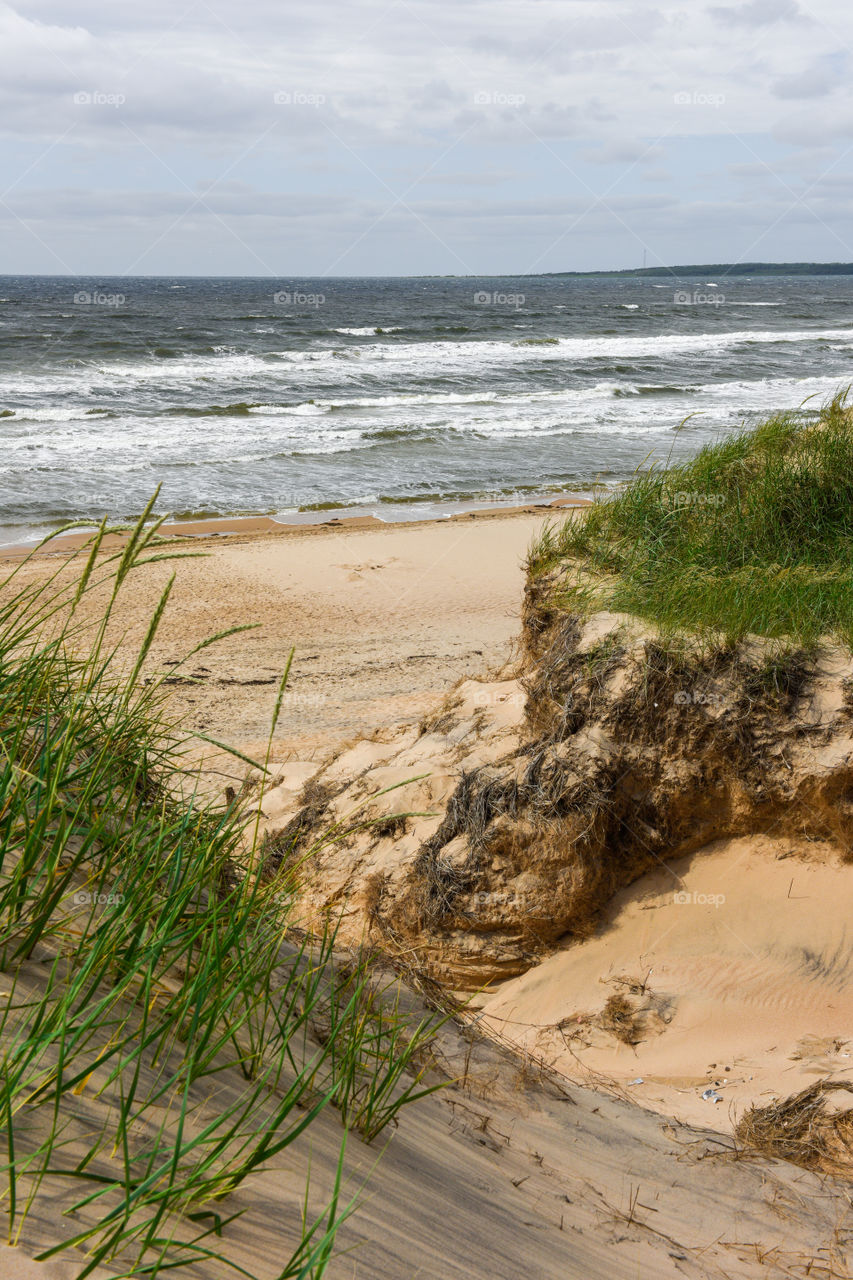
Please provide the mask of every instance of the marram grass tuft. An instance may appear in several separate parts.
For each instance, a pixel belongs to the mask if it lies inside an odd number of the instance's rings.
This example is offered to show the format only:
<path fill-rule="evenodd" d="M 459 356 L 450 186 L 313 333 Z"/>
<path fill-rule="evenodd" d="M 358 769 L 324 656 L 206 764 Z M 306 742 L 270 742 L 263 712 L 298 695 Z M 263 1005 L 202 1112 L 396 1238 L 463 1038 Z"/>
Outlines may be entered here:
<path fill-rule="evenodd" d="M 330 1199 L 310 1213 L 307 1175 L 304 1207 L 283 1225 L 279 1280 L 315 1280 L 326 1271 L 338 1227 L 353 1208 L 342 1200 L 346 1128 L 372 1140 L 408 1102 L 434 1088 L 406 1069 L 432 1034 L 431 1020 L 412 1024 L 372 990 L 366 966 L 357 961 L 340 980 L 331 930 L 319 938 L 300 930 L 287 889 L 252 872 L 260 853 L 251 847 L 251 813 L 200 800 L 187 757 L 188 740 L 170 723 L 160 683 L 140 675 L 167 603 L 169 582 L 130 672 L 119 672 L 105 637 L 125 582 L 153 560 L 178 557 L 147 508 L 115 553 L 105 552 L 106 523 L 92 537 L 88 555 L 33 576 L 25 560 L 0 581 L 0 1195 L 6 1240 L 32 1247 L 29 1225 L 47 1205 L 56 1225 L 39 1257 L 79 1258 L 78 1280 L 102 1264 L 115 1275 L 152 1277 L 201 1262 L 215 1274 L 249 1275 L 228 1249 L 229 1195 L 296 1141 L 332 1103 L 345 1125 Z"/>
<path fill-rule="evenodd" d="M 664 632 L 714 632 L 733 642 L 749 634 L 776 637 L 805 647 L 828 635 L 849 645 L 853 639 L 853 415 L 841 393 L 808 422 L 797 414 L 782 414 L 704 448 L 692 461 L 667 469 L 652 468 L 639 473 L 616 497 L 596 503 L 583 518 L 547 528 L 529 552 L 528 567 L 532 579 L 552 579 L 547 598 L 554 607 L 588 613 L 597 609 L 624 611 L 649 619 Z"/>

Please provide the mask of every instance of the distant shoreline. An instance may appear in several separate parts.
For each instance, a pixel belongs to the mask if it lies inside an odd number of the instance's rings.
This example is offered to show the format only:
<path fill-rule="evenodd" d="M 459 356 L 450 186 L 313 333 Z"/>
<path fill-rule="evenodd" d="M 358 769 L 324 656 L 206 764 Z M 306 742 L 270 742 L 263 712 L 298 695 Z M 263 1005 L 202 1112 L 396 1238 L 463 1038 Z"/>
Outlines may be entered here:
<path fill-rule="evenodd" d="M 824 276 L 853 275 L 853 263 L 728 263 L 661 266 L 595 271 L 567 271 L 547 273 L 548 278 L 556 278 L 581 276 L 642 278 L 647 277 L 674 277 L 692 275 L 760 276 Z"/>
<path fill-rule="evenodd" d="M 197 275 L 88 273 L 22 273 L 0 272 L 0 280 L 41 279 L 116 280 L 140 279 L 151 280 L 194 280 L 250 281 L 259 280 L 292 281 L 298 280 L 357 281 L 386 280 L 459 280 L 595 278 L 675 277 L 681 275 L 724 274 L 728 276 L 840 276 L 853 275 L 853 262 L 794 262 L 788 263 L 758 262 L 738 263 L 662 265 L 649 267 L 576 270 L 530 273 L 508 272 L 484 272 L 472 274 L 421 274 L 332 276 L 303 274 L 292 272 L 259 276 L 241 275 Z"/>

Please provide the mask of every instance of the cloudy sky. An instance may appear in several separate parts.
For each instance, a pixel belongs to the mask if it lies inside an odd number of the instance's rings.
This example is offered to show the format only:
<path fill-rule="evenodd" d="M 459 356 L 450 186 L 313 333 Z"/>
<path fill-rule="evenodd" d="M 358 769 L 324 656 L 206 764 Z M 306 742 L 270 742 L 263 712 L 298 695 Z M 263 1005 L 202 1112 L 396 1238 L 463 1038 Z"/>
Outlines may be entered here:
<path fill-rule="evenodd" d="M 747 4 L 686 0 L 208 0 L 22 0 L 0 7 L 0 273 L 194 274 L 275 276 L 528 273 L 675 263 L 753 260 L 853 261 L 853 101 L 853 7 L 845 0 L 753 0 Z"/>

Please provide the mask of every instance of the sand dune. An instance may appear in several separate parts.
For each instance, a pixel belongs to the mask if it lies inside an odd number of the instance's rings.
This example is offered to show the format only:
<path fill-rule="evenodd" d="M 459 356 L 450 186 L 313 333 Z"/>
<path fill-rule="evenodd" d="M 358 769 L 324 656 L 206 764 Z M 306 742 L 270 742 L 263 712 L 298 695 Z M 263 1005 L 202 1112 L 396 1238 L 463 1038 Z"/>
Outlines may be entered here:
<path fill-rule="evenodd" d="M 731 1140 L 732 1123 L 746 1103 L 793 1092 L 817 1077 L 846 1078 L 853 1051 L 850 934 L 852 871 L 830 847 L 778 832 L 714 842 L 648 872 L 615 897 L 593 936 L 572 946 L 558 940 L 547 956 L 477 996 L 467 1015 L 482 1033 L 471 1047 L 466 1028 L 446 1027 L 437 1048 L 451 1086 L 406 1111 L 383 1154 L 352 1137 L 347 1158 L 350 1194 L 371 1174 L 363 1203 L 338 1237 L 341 1251 L 327 1273 L 336 1280 L 488 1280 L 671 1277 L 839 1277 L 853 1274 L 853 1223 L 848 1186 L 787 1164 L 744 1155 Z M 420 774 L 430 776 L 382 800 L 381 805 L 434 813 L 372 849 L 363 866 L 355 844 L 316 866 L 324 896 L 348 911 L 353 942 L 365 928 L 358 897 L 369 873 L 412 859 L 466 765 L 495 763 L 517 747 L 525 696 L 516 680 L 471 679 L 506 660 L 517 625 L 524 551 L 541 518 L 530 514 L 410 528 L 364 529 L 283 539 L 273 535 L 197 544 L 210 556 L 180 565 L 174 611 L 150 663 L 159 670 L 207 633 L 258 617 L 264 625 L 206 652 L 192 683 L 169 686 L 184 720 L 250 750 L 262 741 L 277 678 L 292 644 L 298 645 L 292 692 L 273 748 L 278 784 L 262 801 L 269 830 L 279 829 L 300 809 L 304 788 L 321 770 L 359 796 Z M 243 1265 L 262 1280 L 273 1280 L 283 1240 L 295 1229 L 308 1161 L 318 1205 L 331 1184 L 340 1136 L 339 1119 L 329 1111 L 310 1129 L 310 1139 L 229 1198 L 245 1215 L 228 1230 Z M 50 1213 L 32 1220 L 19 1250 L 0 1252 L 2 1280 L 69 1280 L 65 1259 L 42 1267 L 25 1259 L 56 1236 Z M 123 616 L 128 646 L 139 639 L 168 569 L 153 565 Z M 614 994 L 627 1001 L 630 1044 L 605 1007 Z M 214 1266 L 187 1271 L 198 1280 L 218 1280 Z M 710 1087 L 723 1101 L 702 1100 Z"/>
<path fill-rule="evenodd" d="M 734 1157 L 732 1145 L 710 1130 L 666 1121 L 633 1103 L 578 1085 L 566 1086 L 484 1039 L 471 1046 L 451 1025 L 439 1035 L 437 1049 L 454 1084 L 405 1111 L 388 1143 L 367 1147 L 353 1134 L 348 1144 L 344 1198 L 358 1197 L 358 1210 L 341 1229 L 328 1280 L 549 1280 L 575 1279 L 738 1280 L 748 1277 L 840 1277 L 853 1257 L 845 1199 L 827 1182 L 785 1163 Z M 310 1165 L 312 1210 L 319 1213 L 331 1189 L 342 1133 L 336 1112 L 327 1109 L 289 1150 L 227 1197 L 228 1212 L 240 1214 L 217 1243 L 257 1280 L 276 1280 L 298 1231 L 306 1174 Z M 81 1264 L 69 1253 L 40 1265 L 28 1256 L 56 1242 L 60 1211 L 68 1204 L 57 1191 L 47 1203 L 39 1201 L 25 1222 L 19 1249 L 0 1249 L 2 1280 L 74 1280 Z M 213 1105 L 226 1108 L 245 1083 L 234 1071 L 222 1072 Z M 204 1260 L 181 1271 L 192 1280 L 224 1280 L 229 1273 L 221 1263 Z M 98 1123 L 103 1105 L 92 1089 L 80 1100 L 81 1120 Z M 204 1109 L 192 1118 L 195 1126 L 205 1119 Z"/>

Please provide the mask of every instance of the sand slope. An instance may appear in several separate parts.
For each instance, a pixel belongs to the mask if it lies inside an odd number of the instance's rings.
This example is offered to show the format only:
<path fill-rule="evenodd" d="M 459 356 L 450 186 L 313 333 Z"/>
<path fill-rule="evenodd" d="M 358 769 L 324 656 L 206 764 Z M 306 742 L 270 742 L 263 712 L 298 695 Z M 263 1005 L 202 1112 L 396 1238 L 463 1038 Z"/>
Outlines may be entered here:
<path fill-rule="evenodd" d="M 484 1022 L 574 1076 L 586 1070 L 606 1075 L 624 1086 L 642 1076 L 644 1083 L 630 1087 L 639 1102 L 698 1123 L 717 1123 L 737 1116 L 745 1104 L 795 1092 L 820 1076 L 853 1076 L 853 873 L 830 855 L 823 863 L 790 856 L 790 843 L 761 836 L 721 842 L 652 872 L 617 895 L 594 937 L 559 952 L 483 999 Z M 636 1011 L 637 1044 L 626 1044 L 601 1024 L 606 1000 L 621 992 Z M 700 1097 L 711 1085 L 721 1102 Z"/>
<path fill-rule="evenodd" d="M 730 1119 L 746 1101 L 795 1091 L 818 1075 L 845 1076 L 853 1037 L 848 926 L 853 870 L 819 842 L 805 847 L 782 832 L 716 841 L 648 872 L 614 898 L 593 937 L 580 944 L 558 939 L 545 958 L 518 952 L 515 976 L 486 990 L 469 1015 L 487 1035 L 471 1051 L 463 1029 L 448 1027 L 438 1044 L 448 1076 L 461 1082 L 407 1110 L 383 1155 L 352 1138 L 347 1161 L 352 1192 L 371 1173 L 366 1199 L 339 1236 L 342 1251 L 327 1273 L 336 1280 L 634 1280 L 638 1277 L 807 1277 L 828 1280 L 853 1274 L 853 1218 L 849 1185 L 734 1151 Z M 522 556 L 539 517 L 517 516 L 450 525 L 206 543 L 211 557 L 180 566 L 173 613 L 152 661 L 168 663 L 207 633 L 257 617 L 264 627 L 207 652 L 192 684 L 170 685 L 175 707 L 192 723 L 249 748 L 262 740 L 277 677 L 292 643 L 299 646 L 292 692 L 276 741 L 277 785 L 262 800 L 268 831 L 281 830 L 300 808 L 304 788 L 323 768 L 345 807 L 394 782 L 430 775 L 376 802 L 375 812 L 417 809 L 405 832 L 318 857 L 305 903 L 345 912 L 344 931 L 354 942 L 366 928 L 365 887 L 375 872 L 402 877 L 424 839 L 435 831 L 464 766 L 495 766 L 518 749 L 525 694 L 515 680 L 464 681 L 445 708 L 441 700 L 454 683 L 505 659 L 518 622 Z M 296 1228 L 309 1160 L 317 1209 L 332 1181 L 341 1132 L 331 1111 L 311 1128 L 304 1143 L 229 1199 L 246 1213 L 228 1232 L 241 1264 L 261 1280 L 272 1280 Z M 63 1263 L 25 1268 L 21 1259 L 56 1238 L 58 1202 L 32 1218 L 16 1257 L 0 1253 L 1 1280 L 67 1280 Z M 124 614 L 128 645 L 141 638 L 167 569 L 154 565 Z M 607 999 L 622 990 L 633 1004 L 641 1036 L 630 1046 L 601 1024 Z M 454 941 L 478 960 L 491 941 L 468 924 Z M 540 1056 L 564 1072 L 561 1083 L 539 1072 Z M 722 1103 L 704 1102 L 699 1095 L 717 1080 Z M 185 1273 L 201 1280 L 219 1280 L 213 1265 Z M 328 748 L 352 741 L 327 764 Z"/>
<path fill-rule="evenodd" d="M 730 1142 L 709 1131 L 669 1122 L 631 1103 L 583 1087 L 558 1085 L 486 1040 L 471 1045 L 451 1026 L 438 1039 L 446 1071 L 460 1081 L 403 1112 L 390 1141 L 367 1147 L 354 1135 L 348 1144 L 345 1197 L 360 1195 L 358 1211 L 342 1228 L 328 1280 L 633 1280 L 637 1279 L 737 1280 L 741 1277 L 839 1277 L 849 1275 L 853 1257 L 853 1223 L 845 1188 L 780 1162 L 735 1157 Z M 310 1212 L 319 1214 L 331 1189 L 342 1134 L 337 1116 L 330 1108 L 267 1170 L 256 1174 L 222 1203 L 222 1210 L 240 1213 L 214 1245 L 258 1280 L 276 1280 L 298 1234 L 307 1170 L 311 1175 Z M 0 1252 L 3 1280 L 71 1280 L 79 1271 L 68 1254 L 45 1265 L 27 1263 L 27 1257 L 80 1225 L 59 1215 L 68 1202 L 55 1184 L 49 1197 L 38 1199 L 24 1226 L 20 1249 Z M 103 1117 L 104 1102 L 92 1088 L 77 1100 L 81 1132 Z M 208 1259 L 180 1272 L 193 1280 L 222 1280 L 231 1273 L 222 1264 Z M 228 1070 L 208 1105 L 227 1107 L 244 1083 Z M 193 1124 L 203 1123 L 204 1110 L 194 1115 Z"/>

